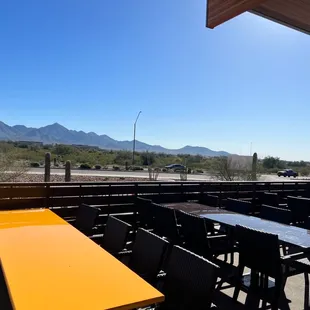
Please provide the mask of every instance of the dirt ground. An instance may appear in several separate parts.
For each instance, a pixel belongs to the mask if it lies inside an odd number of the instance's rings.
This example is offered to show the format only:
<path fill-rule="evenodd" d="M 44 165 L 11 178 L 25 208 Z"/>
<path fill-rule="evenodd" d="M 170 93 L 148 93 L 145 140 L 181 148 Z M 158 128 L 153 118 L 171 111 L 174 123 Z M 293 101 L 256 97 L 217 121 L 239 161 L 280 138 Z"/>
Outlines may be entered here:
<path fill-rule="evenodd" d="M 147 179 L 136 178 L 114 177 L 97 176 L 79 175 L 72 175 L 71 178 L 71 182 L 128 182 L 136 181 L 140 182 L 147 181 Z M 44 182 L 44 175 L 42 174 L 26 174 L 15 179 L 14 182 Z M 51 182 L 65 182 L 64 177 L 64 175 L 51 175 Z"/>

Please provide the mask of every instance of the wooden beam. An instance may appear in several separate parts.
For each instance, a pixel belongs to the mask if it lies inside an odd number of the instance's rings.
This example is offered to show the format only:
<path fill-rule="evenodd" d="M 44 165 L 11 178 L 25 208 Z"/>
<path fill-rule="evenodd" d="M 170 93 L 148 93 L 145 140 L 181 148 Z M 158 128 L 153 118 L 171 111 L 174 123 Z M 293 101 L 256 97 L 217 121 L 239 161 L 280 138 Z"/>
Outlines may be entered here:
<path fill-rule="evenodd" d="M 251 13 L 261 16 L 276 22 L 297 30 L 309 34 L 310 32 L 310 2 L 301 0 L 268 0 L 262 4 L 252 10 L 251 9 Z"/>
<path fill-rule="evenodd" d="M 265 0 L 207 0 L 207 22 L 206 26 L 209 28 L 213 28 L 241 14 L 249 10 L 251 10 L 260 5 Z"/>

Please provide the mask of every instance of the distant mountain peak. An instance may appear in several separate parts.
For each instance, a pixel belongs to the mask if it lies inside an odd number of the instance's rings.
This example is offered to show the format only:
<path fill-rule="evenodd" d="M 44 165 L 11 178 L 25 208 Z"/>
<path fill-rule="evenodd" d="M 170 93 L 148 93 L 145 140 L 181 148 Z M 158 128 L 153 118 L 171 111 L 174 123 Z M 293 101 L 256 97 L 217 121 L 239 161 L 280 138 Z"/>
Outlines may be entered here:
<path fill-rule="evenodd" d="M 45 143 L 77 144 L 82 145 L 97 146 L 103 149 L 120 150 L 132 150 L 133 141 L 118 141 L 113 139 L 105 134 L 99 135 L 94 132 L 86 133 L 83 131 L 70 130 L 57 122 L 40 128 L 31 128 L 21 125 L 10 126 L 1 121 L 0 122 L 0 140 L 11 140 L 16 141 L 20 140 L 27 141 L 39 141 Z M 226 156 L 230 154 L 223 151 L 214 151 L 204 147 L 187 145 L 179 149 L 168 149 L 158 145 L 150 145 L 137 140 L 136 143 L 136 151 L 145 152 L 145 151 L 152 152 L 158 152 L 170 154 L 179 154 L 200 155 L 208 157 L 213 156 Z"/>
<path fill-rule="evenodd" d="M 67 128 L 57 122 L 54 123 L 50 125 L 44 126 L 47 127 L 52 127 L 59 128 L 63 128 L 67 130 L 69 130 Z"/>

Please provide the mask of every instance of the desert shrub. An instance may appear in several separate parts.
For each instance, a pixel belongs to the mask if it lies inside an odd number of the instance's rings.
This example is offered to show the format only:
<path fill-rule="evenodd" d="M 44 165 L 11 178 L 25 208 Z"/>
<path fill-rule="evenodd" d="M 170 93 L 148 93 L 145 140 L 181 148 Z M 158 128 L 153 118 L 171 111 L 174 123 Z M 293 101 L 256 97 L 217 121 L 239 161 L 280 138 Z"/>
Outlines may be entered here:
<path fill-rule="evenodd" d="M 97 164 L 96 166 L 95 164 L 95 169 L 98 170 L 99 170 L 103 167 L 101 165 Z"/>
<path fill-rule="evenodd" d="M 30 167 L 35 168 L 41 167 L 39 166 L 41 165 L 37 162 L 31 162 L 30 165 Z"/>
<path fill-rule="evenodd" d="M 91 169 L 92 168 L 89 164 L 85 163 L 83 163 L 80 165 L 80 169 Z"/>
<path fill-rule="evenodd" d="M 18 144 L 17 147 L 25 149 L 29 148 L 28 147 L 28 145 L 26 144 Z"/>
<path fill-rule="evenodd" d="M 301 169 L 300 168 L 299 172 L 301 176 L 309 176 L 310 172 L 310 167 L 305 167 Z"/>
<path fill-rule="evenodd" d="M 0 182 L 12 182 L 14 181 L 18 178 L 25 175 L 29 168 L 29 164 L 25 161 L 17 159 L 18 154 L 17 154 L 13 151 L 3 151 L 5 152 L 0 152 Z"/>

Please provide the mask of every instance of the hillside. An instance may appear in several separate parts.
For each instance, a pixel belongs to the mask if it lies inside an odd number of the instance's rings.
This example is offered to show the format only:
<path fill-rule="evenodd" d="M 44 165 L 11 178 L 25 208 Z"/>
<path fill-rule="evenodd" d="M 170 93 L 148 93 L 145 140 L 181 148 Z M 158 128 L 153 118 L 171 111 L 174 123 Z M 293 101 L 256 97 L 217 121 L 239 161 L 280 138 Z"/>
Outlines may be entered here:
<path fill-rule="evenodd" d="M 115 140 L 106 135 L 99 135 L 93 132 L 86 133 L 82 131 L 71 130 L 57 123 L 39 128 L 29 128 L 23 125 L 10 126 L 0 121 L 0 140 L 25 141 L 34 141 L 46 143 L 77 144 L 93 146 L 97 146 L 103 149 L 120 150 L 132 150 L 133 145 L 133 141 L 121 141 Z M 150 145 L 144 142 L 136 141 L 136 152 L 142 152 L 147 151 L 151 152 L 173 154 L 179 154 L 200 155 L 208 157 L 219 156 L 226 156 L 230 154 L 223 151 L 215 151 L 208 148 L 196 146 L 190 146 L 188 145 L 179 149 L 168 149 L 158 145 Z"/>

